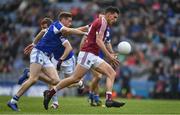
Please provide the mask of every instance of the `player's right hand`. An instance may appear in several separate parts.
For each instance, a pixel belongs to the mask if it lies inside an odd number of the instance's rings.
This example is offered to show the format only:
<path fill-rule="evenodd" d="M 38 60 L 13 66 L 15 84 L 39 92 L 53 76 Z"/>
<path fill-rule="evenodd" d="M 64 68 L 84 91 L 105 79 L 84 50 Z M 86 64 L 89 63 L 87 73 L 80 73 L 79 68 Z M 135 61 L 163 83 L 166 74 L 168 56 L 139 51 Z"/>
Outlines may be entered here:
<path fill-rule="evenodd" d="M 24 52 L 25 55 L 29 55 L 34 47 L 34 45 L 33 44 L 29 44 L 29 45 L 25 47 Z"/>

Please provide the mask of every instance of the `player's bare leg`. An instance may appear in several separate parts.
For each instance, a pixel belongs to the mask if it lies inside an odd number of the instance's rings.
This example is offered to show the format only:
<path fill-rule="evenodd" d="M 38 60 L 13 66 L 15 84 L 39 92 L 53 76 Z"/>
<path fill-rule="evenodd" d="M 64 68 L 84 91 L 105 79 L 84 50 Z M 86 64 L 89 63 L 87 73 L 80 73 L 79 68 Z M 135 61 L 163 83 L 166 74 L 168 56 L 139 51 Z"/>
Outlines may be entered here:
<path fill-rule="evenodd" d="M 83 67 L 79 64 L 77 64 L 77 65 L 73 74 L 74 75 L 72 75 L 69 77 L 62 80 L 51 90 L 50 91 L 46 90 L 44 93 L 44 106 L 46 110 L 48 109 L 48 105 L 50 100 L 51 100 L 52 97 L 56 92 L 57 91 L 63 88 L 68 87 L 68 86 L 81 80 L 82 78 L 88 70 L 89 69 L 87 69 Z"/>
<path fill-rule="evenodd" d="M 112 90 L 114 82 L 115 76 L 116 76 L 116 72 L 114 70 L 108 63 L 104 61 L 104 62 L 99 65 L 99 66 L 95 68 L 95 70 L 103 74 L 103 75 L 107 76 L 106 85 L 107 90 L 106 91 L 106 107 L 120 107 L 124 105 L 126 103 L 121 102 L 117 102 L 112 100 Z"/>
<path fill-rule="evenodd" d="M 35 82 L 39 79 L 39 75 L 42 68 L 42 65 L 36 63 L 32 63 L 30 66 L 30 76 L 28 80 L 24 82 L 19 90 L 16 95 L 17 96 L 19 97 L 23 95 L 26 90 L 30 88 L 28 87 L 30 87 L 35 83 L 37 83 Z"/>
<path fill-rule="evenodd" d="M 41 64 L 33 63 L 30 66 L 30 76 L 22 85 L 15 96 L 14 95 L 10 102 L 8 102 L 8 105 L 12 110 L 19 111 L 17 105 L 17 103 L 19 99 L 32 85 L 36 83 L 39 78 L 40 75 L 43 75 L 41 74 L 42 66 Z M 59 77 L 55 75 L 57 74 L 54 72 L 56 72 L 55 68 L 50 67 L 43 69 L 50 78 L 45 80 L 52 84 L 57 84 L 59 81 Z"/>
<path fill-rule="evenodd" d="M 58 97 L 57 93 L 53 95 L 52 100 L 51 108 L 54 109 L 58 109 L 59 107 Z M 64 74 L 66 73 L 63 74 L 64 78 L 70 77 L 69 76 L 72 74 Z M 49 89 L 52 89 L 53 87 L 53 85 L 49 85 Z"/>
<path fill-rule="evenodd" d="M 51 84 L 56 85 L 60 80 L 58 73 L 54 66 L 52 67 L 47 67 L 42 69 L 43 73 L 51 79 L 51 82 L 48 84 Z M 49 79 L 45 79 L 43 80 L 48 80 Z M 43 77 L 40 78 L 43 79 Z M 46 81 L 46 82 L 47 82 L 48 81 Z"/>
<path fill-rule="evenodd" d="M 56 84 L 60 81 L 59 76 L 57 70 L 53 67 L 46 67 L 48 68 L 44 68 L 43 71 L 47 76 L 51 76 L 51 79 L 54 81 L 50 82 L 55 85 Z M 56 108 L 58 108 L 58 102 L 57 104 L 55 103 Z M 48 87 L 52 88 L 54 86 L 51 85 Z M 56 100 L 57 100 L 57 99 L 56 98 Z"/>
<path fill-rule="evenodd" d="M 59 90 L 68 86 L 72 84 L 77 82 L 82 79 L 82 78 L 88 70 L 89 69 L 87 69 L 83 67 L 79 64 L 77 64 L 77 65 L 73 74 L 72 76 L 71 74 L 71 76 L 60 81 L 56 86 L 57 87 L 54 87 L 55 90 Z"/>
<path fill-rule="evenodd" d="M 55 80 L 45 74 L 46 73 L 41 72 L 39 76 L 39 80 L 40 80 L 50 85 L 57 85 L 58 81 L 57 83 L 57 80 Z"/>
<path fill-rule="evenodd" d="M 90 105 L 93 106 L 100 106 L 102 103 L 99 98 L 99 94 L 98 89 L 99 91 L 99 85 L 98 84 L 102 76 L 102 74 L 93 69 L 91 69 L 92 76 L 93 76 L 89 91 L 89 97 L 88 97 Z"/>
<path fill-rule="evenodd" d="M 20 111 L 19 110 L 17 106 L 17 103 L 20 97 L 38 80 L 40 71 L 41 71 L 42 67 L 42 65 L 36 63 L 32 63 L 30 66 L 30 76 L 28 80 L 24 82 L 20 88 L 15 96 L 13 96 L 13 97 L 10 101 L 9 103 L 8 101 L 8 105 L 12 110 L 16 111 Z"/>
<path fill-rule="evenodd" d="M 91 70 L 92 72 L 93 77 L 92 82 L 90 88 L 90 90 L 95 91 L 93 92 L 98 93 L 97 89 L 98 91 L 98 83 L 100 80 L 102 76 L 102 74 L 93 69 Z"/>
<path fill-rule="evenodd" d="M 40 80 L 48 84 L 52 85 L 56 85 L 58 83 L 55 83 L 53 79 L 50 78 L 50 76 L 48 76 L 44 73 L 41 71 L 39 75 L 39 80 Z M 26 68 L 23 73 L 23 74 L 19 79 L 18 84 L 21 85 L 29 78 L 30 74 L 29 70 L 30 69 Z"/>

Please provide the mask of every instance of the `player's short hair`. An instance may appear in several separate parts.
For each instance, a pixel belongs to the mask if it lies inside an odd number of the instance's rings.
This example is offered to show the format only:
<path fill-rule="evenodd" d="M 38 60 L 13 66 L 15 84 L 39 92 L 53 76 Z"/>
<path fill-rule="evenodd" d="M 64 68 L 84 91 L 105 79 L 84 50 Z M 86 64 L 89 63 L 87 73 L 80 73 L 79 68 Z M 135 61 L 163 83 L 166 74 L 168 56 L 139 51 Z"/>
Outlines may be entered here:
<path fill-rule="evenodd" d="M 69 12 L 60 12 L 58 16 L 58 19 L 61 21 L 63 18 L 67 19 L 65 18 L 72 18 L 72 14 Z"/>
<path fill-rule="evenodd" d="M 53 21 L 53 20 L 47 17 L 44 18 L 40 21 L 40 25 L 47 24 L 49 27 Z"/>
<path fill-rule="evenodd" d="M 116 7 L 110 6 L 105 9 L 105 14 L 108 13 L 115 13 L 119 14 L 120 12 L 118 8 Z"/>

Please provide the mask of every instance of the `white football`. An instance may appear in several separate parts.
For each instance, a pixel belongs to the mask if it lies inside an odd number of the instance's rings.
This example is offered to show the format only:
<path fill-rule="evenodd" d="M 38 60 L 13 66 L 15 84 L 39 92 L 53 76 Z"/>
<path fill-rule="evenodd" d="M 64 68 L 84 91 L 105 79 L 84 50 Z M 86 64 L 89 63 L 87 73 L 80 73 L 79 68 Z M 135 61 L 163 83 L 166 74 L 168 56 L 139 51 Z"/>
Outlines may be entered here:
<path fill-rule="evenodd" d="M 130 43 L 126 41 L 123 41 L 119 43 L 117 48 L 119 53 L 122 54 L 129 54 L 131 51 L 131 47 Z"/>

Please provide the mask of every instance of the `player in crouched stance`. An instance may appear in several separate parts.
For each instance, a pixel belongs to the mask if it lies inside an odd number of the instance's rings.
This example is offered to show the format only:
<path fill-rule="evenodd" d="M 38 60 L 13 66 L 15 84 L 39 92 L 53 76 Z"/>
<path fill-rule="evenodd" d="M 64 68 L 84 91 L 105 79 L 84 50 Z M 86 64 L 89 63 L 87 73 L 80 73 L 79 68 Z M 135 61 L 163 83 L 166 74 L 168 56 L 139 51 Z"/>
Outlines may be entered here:
<path fill-rule="evenodd" d="M 99 50 L 101 49 L 109 60 L 112 65 L 116 67 L 117 65 L 118 67 L 120 63 L 113 54 L 109 53 L 105 46 L 104 42 L 104 38 L 108 27 L 112 25 L 112 24 L 116 22 L 119 14 L 119 10 L 117 8 L 113 7 L 108 7 L 105 11 L 105 16 L 101 18 L 99 18 L 93 21 L 90 28 L 88 33 L 87 38 L 84 43 L 78 56 L 78 63 L 73 74 L 73 75 L 60 81 L 53 89 L 44 91 L 44 99 L 43 103 L 46 110 L 48 109 L 48 105 L 52 97 L 57 91 L 70 85 L 81 80 L 88 70 L 92 68 L 106 76 L 107 76 L 106 87 L 106 101 L 105 103 L 106 107 L 120 107 L 124 105 L 125 103 L 112 100 L 112 90 L 116 73 L 112 67 L 106 62 L 98 56 Z"/>

